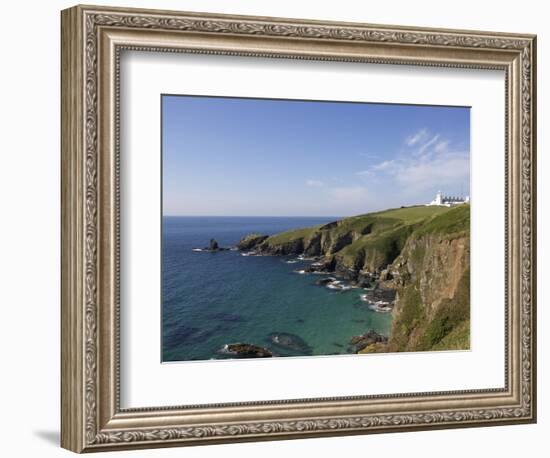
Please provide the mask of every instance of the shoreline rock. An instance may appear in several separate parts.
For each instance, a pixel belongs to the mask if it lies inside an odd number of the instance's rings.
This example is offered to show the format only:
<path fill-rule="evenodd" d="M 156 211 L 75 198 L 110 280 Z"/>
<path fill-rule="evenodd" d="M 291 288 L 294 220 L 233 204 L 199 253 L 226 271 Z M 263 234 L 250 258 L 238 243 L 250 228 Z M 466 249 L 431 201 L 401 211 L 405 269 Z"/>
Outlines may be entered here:
<path fill-rule="evenodd" d="M 245 343 L 234 343 L 225 345 L 220 353 L 233 355 L 237 357 L 246 358 L 256 358 L 273 357 L 273 353 L 267 349 L 263 347 L 257 345 Z"/>
<path fill-rule="evenodd" d="M 391 312 L 393 310 L 397 294 L 397 290 L 386 287 L 380 287 L 378 283 L 374 288 L 369 289 L 365 289 L 365 293 L 361 294 L 360 297 L 361 301 L 366 302 L 369 308 L 370 309 L 376 312 L 383 313 Z"/>
<path fill-rule="evenodd" d="M 367 331 L 363 334 L 358 336 L 354 336 L 350 339 L 351 349 L 353 353 L 359 353 L 368 347 L 374 344 L 387 344 L 388 338 L 382 335 L 371 329 Z"/>

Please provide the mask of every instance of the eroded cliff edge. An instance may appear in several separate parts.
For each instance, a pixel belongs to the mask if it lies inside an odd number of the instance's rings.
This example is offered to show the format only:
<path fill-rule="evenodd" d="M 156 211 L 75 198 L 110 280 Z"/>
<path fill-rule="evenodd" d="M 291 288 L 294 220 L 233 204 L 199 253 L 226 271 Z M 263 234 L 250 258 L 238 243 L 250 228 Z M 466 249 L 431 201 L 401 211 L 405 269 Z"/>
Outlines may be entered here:
<path fill-rule="evenodd" d="M 294 230 L 273 235 L 251 234 L 242 239 L 237 248 L 253 254 L 286 255 L 301 255 L 315 258 L 309 269 L 313 271 L 329 272 L 346 279 L 361 287 L 395 292 L 392 328 L 388 343 L 377 343 L 364 348 L 360 352 L 412 351 L 469 348 L 470 306 L 470 206 L 465 204 L 453 208 L 441 207 L 409 207 L 347 218 L 323 225 Z"/>

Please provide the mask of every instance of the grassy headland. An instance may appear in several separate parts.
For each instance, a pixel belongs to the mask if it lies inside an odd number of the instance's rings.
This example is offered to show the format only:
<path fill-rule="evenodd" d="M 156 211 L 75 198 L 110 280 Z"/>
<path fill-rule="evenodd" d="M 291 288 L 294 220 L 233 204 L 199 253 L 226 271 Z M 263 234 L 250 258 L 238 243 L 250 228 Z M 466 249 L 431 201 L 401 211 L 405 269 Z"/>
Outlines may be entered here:
<path fill-rule="evenodd" d="M 388 344 L 375 343 L 361 352 L 408 351 L 469 348 L 469 245 L 470 207 L 466 204 L 455 207 L 419 206 L 394 209 L 346 218 L 327 224 L 293 230 L 269 236 L 254 234 L 245 237 L 239 245 L 239 249 L 255 251 L 260 254 L 314 256 L 318 258 L 316 270 L 333 273 L 358 285 L 394 290 L 397 294 L 393 306 L 393 323 Z"/>

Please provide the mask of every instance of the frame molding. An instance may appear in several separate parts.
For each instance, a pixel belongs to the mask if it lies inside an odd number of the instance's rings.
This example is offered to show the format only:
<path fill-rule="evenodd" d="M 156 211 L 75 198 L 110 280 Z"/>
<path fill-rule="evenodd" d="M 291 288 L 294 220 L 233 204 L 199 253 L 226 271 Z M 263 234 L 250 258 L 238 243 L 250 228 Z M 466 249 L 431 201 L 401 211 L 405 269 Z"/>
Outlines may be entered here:
<path fill-rule="evenodd" d="M 62 94 L 61 105 L 62 127 L 62 327 L 62 399 L 61 446 L 75 452 L 350 434 L 535 422 L 536 416 L 536 203 L 535 122 L 536 104 L 536 36 L 526 35 L 237 16 L 86 6 L 78 6 L 62 11 Z M 506 117 L 507 203 L 506 240 L 507 274 L 506 385 L 505 389 L 274 401 L 198 406 L 176 406 L 141 409 L 121 409 L 119 403 L 118 305 L 119 149 L 119 56 L 124 49 L 263 57 L 491 69 L 506 71 Z"/>

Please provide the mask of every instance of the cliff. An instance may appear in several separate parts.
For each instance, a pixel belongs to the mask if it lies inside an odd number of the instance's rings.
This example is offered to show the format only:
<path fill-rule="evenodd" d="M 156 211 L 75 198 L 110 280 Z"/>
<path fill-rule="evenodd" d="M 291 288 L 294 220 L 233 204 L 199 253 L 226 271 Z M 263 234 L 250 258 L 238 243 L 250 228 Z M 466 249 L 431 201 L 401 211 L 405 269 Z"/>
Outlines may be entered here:
<path fill-rule="evenodd" d="M 469 204 L 452 208 L 442 207 L 408 207 L 346 218 L 328 224 L 289 231 L 269 236 L 254 234 L 244 238 L 238 247 L 259 254 L 284 255 L 301 255 L 317 258 L 310 270 L 331 272 L 360 286 L 373 286 L 378 290 L 391 290 L 395 292 L 392 329 L 388 344 L 377 343 L 365 348 L 360 352 L 433 350 L 440 349 L 469 349 L 469 263 L 470 255 L 469 232 Z"/>
<path fill-rule="evenodd" d="M 469 205 L 462 205 L 428 221 L 417 229 L 408 239 L 401 253 L 387 269 L 386 279 L 383 283 L 396 289 L 397 295 L 393 312 L 392 329 L 388 351 L 404 351 L 469 349 L 470 309 L 470 228 Z"/>

